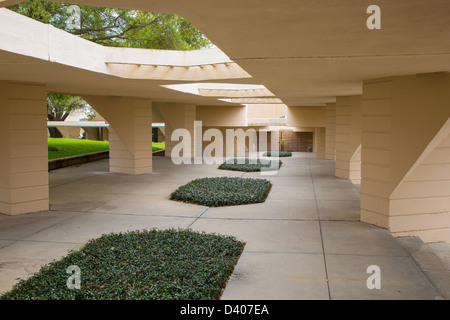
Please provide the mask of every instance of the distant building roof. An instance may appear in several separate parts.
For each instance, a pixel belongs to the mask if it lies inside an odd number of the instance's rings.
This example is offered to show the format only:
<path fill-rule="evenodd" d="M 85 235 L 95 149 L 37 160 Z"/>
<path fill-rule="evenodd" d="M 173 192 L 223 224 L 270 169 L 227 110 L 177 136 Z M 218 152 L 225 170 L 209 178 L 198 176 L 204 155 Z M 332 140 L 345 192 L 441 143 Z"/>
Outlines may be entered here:
<path fill-rule="evenodd" d="M 93 127 L 100 128 L 109 127 L 108 123 L 104 121 L 47 121 L 47 126 L 50 127 Z M 166 125 L 163 123 L 152 123 L 152 127 L 156 128 L 163 127 Z"/>

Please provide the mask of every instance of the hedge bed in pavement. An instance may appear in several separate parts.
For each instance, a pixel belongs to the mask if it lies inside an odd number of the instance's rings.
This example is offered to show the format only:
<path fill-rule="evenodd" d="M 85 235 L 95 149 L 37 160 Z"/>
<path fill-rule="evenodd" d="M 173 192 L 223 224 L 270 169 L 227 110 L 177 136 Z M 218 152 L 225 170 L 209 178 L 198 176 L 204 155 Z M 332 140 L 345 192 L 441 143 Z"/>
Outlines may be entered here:
<path fill-rule="evenodd" d="M 281 161 L 279 160 L 250 159 L 248 158 L 236 158 L 232 159 L 229 159 L 219 166 L 219 169 L 228 170 L 250 172 L 269 171 L 274 170 L 278 170 L 281 165 Z"/>
<path fill-rule="evenodd" d="M 170 195 L 170 199 L 212 207 L 228 206 L 245 204 L 260 203 L 265 201 L 271 188 L 270 181 L 263 179 L 257 179 L 233 177 L 217 177 L 215 178 L 204 178 L 196 179 L 183 186 L 180 187 Z"/>
<path fill-rule="evenodd" d="M 57 300 L 75 299 L 84 300 L 98 299 L 117 300 L 176 300 L 181 299 L 210 300 L 219 299 L 229 277 L 245 245 L 232 237 L 213 234 L 200 233 L 189 230 L 174 229 L 160 230 L 153 229 L 141 231 L 132 231 L 124 233 L 111 233 L 90 241 L 77 251 L 73 251 L 61 260 L 49 263 L 27 280 L 22 280 L 10 291 L 1 296 L 2 300 L 46 299 Z M 74 265 L 80 268 L 80 289 L 69 289 L 67 285 L 70 274 L 66 273 L 68 267 Z"/>
<path fill-rule="evenodd" d="M 284 152 L 282 151 L 278 152 L 274 151 L 276 152 L 266 152 L 262 155 L 264 156 L 271 157 L 290 157 L 292 156 L 292 152 Z"/>

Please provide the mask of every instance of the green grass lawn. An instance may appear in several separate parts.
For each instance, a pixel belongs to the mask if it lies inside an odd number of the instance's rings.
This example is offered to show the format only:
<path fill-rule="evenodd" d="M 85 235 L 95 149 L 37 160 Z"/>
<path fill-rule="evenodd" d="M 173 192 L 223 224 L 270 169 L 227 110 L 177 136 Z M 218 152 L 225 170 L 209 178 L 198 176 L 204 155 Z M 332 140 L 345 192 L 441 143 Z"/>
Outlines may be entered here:
<path fill-rule="evenodd" d="M 109 141 L 100 141 L 81 139 L 52 138 L 48 138 L 48 144 L 49 148 L 48 155 L 49 160 L 78 155 L 109 150 Z M 160 150 L 165 148 L 165 142 L 159 143 L 153 143 L 152 147 L 152 151 Z"/>
<path fill-rule="evenodd" d="M 153 142 L 152 145 L 152 150 L 153 152 L 156 151 L 160 150 L 165 149 L 165 142 Z"/>

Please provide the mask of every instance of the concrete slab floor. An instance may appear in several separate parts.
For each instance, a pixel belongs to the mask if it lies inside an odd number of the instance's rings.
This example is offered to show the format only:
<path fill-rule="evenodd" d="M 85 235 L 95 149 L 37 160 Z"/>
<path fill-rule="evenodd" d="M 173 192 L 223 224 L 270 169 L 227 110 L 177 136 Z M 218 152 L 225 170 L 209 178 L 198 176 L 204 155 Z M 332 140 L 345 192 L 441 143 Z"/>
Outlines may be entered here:
<path fill-rule="evenodd" d="M 40 266 L 62 257 L 70 250 L 77 249 L 87 241 L 104 233 L 153 228 L 185 228 L 234 236 L 247 243 L 221 299 L 291 300 L 366 299 L 450 299 L 449 268 L 450 244 L 424 244 L 414 238 L 395 238 L 386 230 L 359 222 L 359 187 L 334 176 L 334 161 L 315 158 L 315 153 L 294 153 L 293 158 L 282 158 L 283 165 L 278 172 L 271 175 L 220 170 L 217 165 L 175 165 L 166 157 L 153 157 L 153 173 L 136 176 L 109 173 L 107 160 L 49 172 L 50 188 L 50 211 L 14 216 L 0 215 L 0 292 L 9 291 L 19 278 L 25 278 L 39 270 Z M 260 204 L 213 208 L 170 201 L 167 197 L 179 186 L 197 177 L 236 176 L 270 179 L 274 185 L 266 202 Z M 367 284 L 372 274 L 367 272 L 368 266 L 379 266 L 381 289 L 369 289 Z"/>

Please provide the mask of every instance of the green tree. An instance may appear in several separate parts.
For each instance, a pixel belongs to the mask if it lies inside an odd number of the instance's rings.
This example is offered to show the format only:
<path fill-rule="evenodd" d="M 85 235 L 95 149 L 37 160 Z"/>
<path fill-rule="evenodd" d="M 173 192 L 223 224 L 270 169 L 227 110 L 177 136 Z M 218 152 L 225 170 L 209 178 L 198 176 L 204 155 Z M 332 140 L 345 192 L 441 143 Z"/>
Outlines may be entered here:
<path fill-rule="evenodd" d="M 47 96 L 47 120 L 52 121 L 64 121 L 69 116 L 72 111 L 79 110 L 90 111 L 90 107 L 84 100 L 79 97 L 65 94 L 55 93 L 48 93 Z M 55 127 L 50 127 L 48 128 L 51 138 L 61 138 L 63 137 L 60 131 Z"/>
<path fill-rule="evenodd" d="M 173 50 L 192 50 L 206 48 L 212 46 L 211 42 L 197 29 L 182 17 L 176 14 L 159 13 L 130 10 L 107 8 L 79 5 L 79 20 L 75 25 L 71 9 L 73 5 L 66 3 L 59 3 L 36 0 L 30 0 L 7 8 L 44 23 L 47 23 L 73 34 L 102 45 L 120 47 L 126 47 Z"/>

